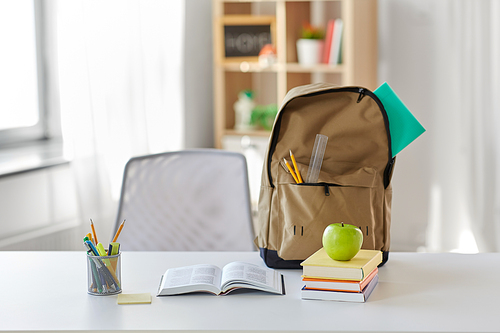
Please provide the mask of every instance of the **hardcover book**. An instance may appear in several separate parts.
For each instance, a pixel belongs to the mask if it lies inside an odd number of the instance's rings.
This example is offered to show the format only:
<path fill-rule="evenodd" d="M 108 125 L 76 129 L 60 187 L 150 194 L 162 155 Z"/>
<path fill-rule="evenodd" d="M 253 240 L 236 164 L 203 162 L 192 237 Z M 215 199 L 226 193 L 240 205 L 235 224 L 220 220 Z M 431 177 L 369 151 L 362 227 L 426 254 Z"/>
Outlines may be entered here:
<path fill-rule="evenodd" d="M 305 289 L 318 290 L 329 290 L 351 292 L 361 292 L 368 284 L 378 273 L 378 268 L 375 268 L 366 278 L 361 281 L 341 280 L 321 278 L 302 277 L 305 284 Z"/>
<path fill-rule="evenodd" d="M 303 266 L 303 275 L 307 277 L 324 278 L 329 278 L 343 280 L 361 281 L 373 271 L 382 261 L 382 252 L 377 250 L 369 250 L 361 249 L 351 260 L 345 261 L 339 261 L 331 259 L 323 248 L 321 248 L 300 264 Z"/>
<path fill-rule="evenodd" d="M 331 46 L 330 44 L 329 64 L 332 65 L 336 65 L 340 63 L 340 59 L 341 57 L 340 55 L 342 39 L 343 29 L 343 23 L 342 19 L 338 18 L 334 20 L 334 25 Z"/>
<path fill-rule="evenodd" d="M 323 55 L 322 62 L 328 64 L 329 62 L 331 47 L 333 36 L 334 23 L 335 21 L 334 19 L 330 19 L 327 24 L 327 28 L 326 32 L 324 49 L 323 51 Z"/>

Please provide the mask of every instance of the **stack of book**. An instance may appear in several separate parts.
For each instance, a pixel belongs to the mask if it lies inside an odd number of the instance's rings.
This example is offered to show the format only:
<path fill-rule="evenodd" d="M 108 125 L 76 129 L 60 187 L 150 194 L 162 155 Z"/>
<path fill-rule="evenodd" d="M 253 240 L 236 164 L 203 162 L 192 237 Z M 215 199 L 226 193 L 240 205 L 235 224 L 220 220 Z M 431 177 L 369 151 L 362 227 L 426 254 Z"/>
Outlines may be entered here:
<path fill-rule="evenodd" d="M 338 261 L 331 259 L 323 248 L 322 248 L 301 263 L 303 267 L 303 281 L 305 285 L 302 289 L 301 294 L 302 299 L 327 300 L 354 302 L 365 302 L 373 291 L 378 282 L 378 266 L 382 261 L 382 252 L 374 250 L 360 250 L 356 256 L 348 261 Z"/>

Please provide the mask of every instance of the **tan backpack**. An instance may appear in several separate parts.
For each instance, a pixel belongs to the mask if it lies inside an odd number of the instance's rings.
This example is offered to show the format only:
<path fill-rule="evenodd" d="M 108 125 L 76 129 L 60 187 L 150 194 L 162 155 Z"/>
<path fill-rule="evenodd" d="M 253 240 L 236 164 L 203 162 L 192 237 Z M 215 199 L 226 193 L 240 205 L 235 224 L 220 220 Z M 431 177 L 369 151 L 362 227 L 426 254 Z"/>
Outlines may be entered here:
<path fill-rule="evenodd" d="M 329 224 L 342 222 L 359 226 L 364 235 L 363 248 L 383 251 L 385 264 L 389 254 L 392 189 L 390 182 L 395 161 L 392 156 L 388 117 L 380 100 L 368 89 L 357 87 L 339 87 L 331 84 L 319 83 L 292 88 L 286 95 L 275 121 L 270 138 L 263 167 L 258 213 L 258 229 L 255 243 L 259 247 L 261 256 L 269 267 L 280 268 L 300 268 L 299 263 L 322 247 L 322 233 Z M 317 133 L 326 135 L 328 140 L 317 183 L 304 183 Z M 285 157 L 292 166 L 290 151 L 294 154 L 298 168 L 304 182 L 298 185 L 282 161 Z"/>

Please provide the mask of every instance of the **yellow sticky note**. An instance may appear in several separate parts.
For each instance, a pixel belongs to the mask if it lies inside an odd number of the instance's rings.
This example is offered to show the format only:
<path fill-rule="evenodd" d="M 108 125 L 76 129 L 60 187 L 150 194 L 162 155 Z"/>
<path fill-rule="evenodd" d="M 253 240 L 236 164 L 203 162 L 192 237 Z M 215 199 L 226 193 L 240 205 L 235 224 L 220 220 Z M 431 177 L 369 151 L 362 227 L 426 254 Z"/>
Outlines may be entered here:
<path fill-rule="evenodd" d="M 152 300 L 151 298 L 151 294 L 149 293 L 141 293 L 139 294 L 119 294 L 117 298 L 117 304 L 150 304 Z"/>

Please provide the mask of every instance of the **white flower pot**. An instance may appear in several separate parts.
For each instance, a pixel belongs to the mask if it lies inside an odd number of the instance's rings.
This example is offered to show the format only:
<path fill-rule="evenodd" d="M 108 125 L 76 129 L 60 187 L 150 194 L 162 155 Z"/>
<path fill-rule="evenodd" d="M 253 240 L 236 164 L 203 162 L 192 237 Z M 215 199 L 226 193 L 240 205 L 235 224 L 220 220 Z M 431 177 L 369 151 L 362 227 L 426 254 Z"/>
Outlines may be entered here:
<path fill-rule="evenodd" d="M 308 66 L 317 64 L 322 62 L 323 47 L 324 43 L 323 40 L 313 39 L 300 39 L 296 41 L 298 61 L 301 65 Z"/>

